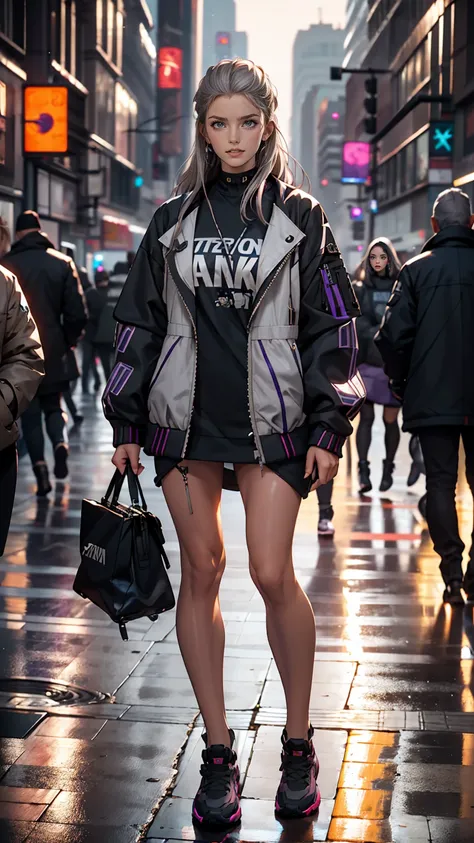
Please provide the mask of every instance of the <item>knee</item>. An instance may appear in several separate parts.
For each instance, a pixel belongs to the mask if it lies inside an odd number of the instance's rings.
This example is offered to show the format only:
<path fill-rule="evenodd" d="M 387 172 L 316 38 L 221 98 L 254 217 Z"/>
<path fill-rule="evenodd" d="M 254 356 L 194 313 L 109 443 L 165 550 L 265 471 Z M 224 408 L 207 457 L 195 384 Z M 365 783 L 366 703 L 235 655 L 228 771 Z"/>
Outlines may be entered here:
<path fill-rule="evenodd" d="M 218 543 L 212 546 L 198 544 L 193 547 L 191 552 L 182 555 L 183 578 L 188 584 L 194 596 L 205 596 L 211 592 L 215 592 L 219 587 L 225 568 L 226 561 L 224 546 Z"/>
<path fill-rule="evenodd" d="M 274 559 L 263 560 L 257 564 L 250 562 L 250 574 L 254 583 L 266 603 L 276 604 L 284 602 L 288 595 L 288 590 L 291 586 L 291 581 L 295 582 L 294 577 L 289 577 L 287 571 L 280 566 L 276 565 Z"/>

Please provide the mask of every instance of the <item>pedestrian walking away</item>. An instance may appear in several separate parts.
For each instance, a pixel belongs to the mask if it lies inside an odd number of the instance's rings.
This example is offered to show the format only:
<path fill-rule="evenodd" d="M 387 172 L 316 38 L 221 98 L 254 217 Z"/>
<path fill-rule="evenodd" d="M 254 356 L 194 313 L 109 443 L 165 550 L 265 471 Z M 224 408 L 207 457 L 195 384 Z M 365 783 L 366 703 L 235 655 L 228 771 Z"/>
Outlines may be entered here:
<path fill-rule="evenodd" d="M 220 513 L 222 488 L 238 488 L 244 503 L 251 576 L 265 603 L 269 640 L 283 682 L 287 703 L 286 727 L 283 732 L 282 775 L 274 807 L 280 817 L 304 817 L 316 812 L 319 806 L 318 765 L 308 713 L 315 649 L 314 611 L 294 575 L 291 544 L 300 503 L 316 485 L 330 482 L 337 472 L 342 446 L 365 394 L 355 366 L 357 300 L 323 209 L 314 198 L 294 187 L 276 117 L 277 98 L 266 73 L 248 60 L 225 60 L 208 69 L 195 96 L 196 130 L 194 150 L 178 181 L 175 197 L 158 209 L 141 244 L 115 312 L 119 325 L 115 366 L 103 397 L 104 412 L 114 428 L 115 464 L 123 472 L 128 459 L 138 474 L 140 448 L 155 459 L 156 484 L 161 484 L 179 537 L 182 577 L 177 609 L 178 642 L 205 724 L 202 779 L 191 810 L 195 824 L 228 829 L 240 820 L 240 780 L 233 733 L 226 720 L 223 681 L 224 628 L 219 602 L 219 588 L 225 565 Z"/>
<path fill-rule="evenodd" d="M 393 484 L 394 461 L 400 440 L 398 417 L 400 405 L 389 390 L 389 381 L 383 370 L 383 361 L 374 343 L 374 337 L 378 330 L 395 280 L 398 274 L 400 264 L 393 244 L 386 238 L 379 238 L 370 244 L 361 264 L 355 274 L 355 288 L 361 311 L 357 326 L 359 341 L 359 356 L 360 372 L 363 378 L 367 393 L 367 398 L 361 411 L 356 437 L 356 442 L 359 461 L 359 490 L 363 495 L 371 490 L 370 465 L 368 458 L 372 435 L 372 429 L 375 417 L 375 405 L 383 405 L 383 420 L 385 428 L 385 456 L 381 481 L 379 490 L 386 493 Z"/>
<path fill-rule="evenodd" d="M 89 395 L 90 374 L 92 374 L 94 386 L 94 391 L 98 392 L 100 388 L 100 377 L 97 369 L 95 351 L 93 346 L 93 342 L 101 310 L 104 304 L 103 298 L 89 278 L 86 267 L 80 267 L 78 271 L 86 301 L 88 316 L 86 327 L 81 340 L 82 364 L 82 395 Z"/>
<path fill-rule="evenodd" d="M 114 309 L 116 302 L 111 294 L 109 273 L 103 270 L 97 272 L 95 278 L 95 282 L 97 293 L 100 298 L 100 304 L 98 308 L 97 321 L 95 330 L 92 341 L 94 352 L 100 360 L 106 382 L 109 378 L 111 373 L 113 356 L 115 333 L 116 325 L 114 317 Z"/>
<path fill-rule="evenodd" d="M 474 321 L 474 222 L 469 197 L 459 189 L 451 188 L 441 193 L 434 204 L 432 222 L 434 235 L 424 246 L 422 254 L 405 264 L 395 287 L 376 343 L 382 355 L 395 394 L 403 398 L 404 428 L 419 436 L 426 472 L 426 518 L 435 549 L 441 558 L 440 568 L 445 585 L 444 601 L 462 605 L 463 570 L 462 565 L 464 546 L 459 534 L 455 495 L 458 473 L 458 455 L 461 438 L 466 456 L 466 475 L 470 489 L 474 494 L 474 380 L 472 373 Z M 464 578 L 464 589 L 470 602 L 474 600 L 474 546 L 471 546 L 469 563 Z"/>
<path fill-rule="evenodd" d="M 0 557 L 3 553 L 8 533 L 15 494 L 17 470 L 17 454 L 16 443 L 19 433 L 16 421 L 34 397 L 44 373 L 43 356 L 37 329 L 15 276 L 0 265 L 0 525 Z M 3 238 L 3 220 L 0 224 L 0 249 Z"/>
<path fill-rule="evenodd" d="M 68 449 L 65 419 L 61 407 L 61 393 L 68 389 L 71 378 L 70 350 L 75 347 L 86 323 L 87 311 L 79 277 L 73 260 L 57 250 L 42 231 L 38 214 L 33 211 L 25 211 L 17 218 L 16 231 L 17 239 L 4 259 L 5 265 L 16 274 L 39 331 L 45 359 L 45 376 L 34 399 L 22 417 L 22 430 L 37 481 L 37 496 L 45 496 L 51 489 L 48 469 L 45 458 L 45 445 L 42 423 L 44 414 L 46 427 L 54 451 L 54 474 L 57 479 L 64 479 L 68 473 Z"/>

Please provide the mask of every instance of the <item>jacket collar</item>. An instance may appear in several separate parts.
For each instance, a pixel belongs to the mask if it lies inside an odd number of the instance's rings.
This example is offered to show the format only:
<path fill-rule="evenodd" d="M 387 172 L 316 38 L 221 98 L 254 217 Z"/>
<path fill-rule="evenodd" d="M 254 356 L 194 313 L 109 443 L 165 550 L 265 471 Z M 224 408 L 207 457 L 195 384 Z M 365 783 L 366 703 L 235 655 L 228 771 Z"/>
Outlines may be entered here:
<path fill-rule="evenodd" d="M 54 249 L 54 245 L 51 243 L 46 234 L 38 230 L 26 235 L 22 238 L 14 243 L 11 248 L 10 254 L 15 255 L 28 250 L 35 249 L 41 249 L 45 251 L 48 249 Z"/>
<path fill-rule="evenodd" d="M 452 246 L 456 245 L 462 247 L 474 248 L 474 231 L 466 226 L 452 225 L 443 229 L 428 240 L 423 247 L 422 252 L 428 251 L 445 246 Z"/>
<path fill-rule="evenodd" d="M 265 236 L 259 260 L 257 275 L 257 293 L 262 288 L 265 282 L 284 259 L 307 236 L 291 220 L 286 212 L 285 206 L 277 187 L 276 196 L 269 224 Z M 176 268 L 184 284 L 194 293 L 194 285 L 192 276 L 193 256 L 193 247 L 197 217 L 199 208 L 195 206 L 184 218 L 181 231 L 173 244 Z M 169 250 L 173 241 L 175 224 L 158 239 Z"/>

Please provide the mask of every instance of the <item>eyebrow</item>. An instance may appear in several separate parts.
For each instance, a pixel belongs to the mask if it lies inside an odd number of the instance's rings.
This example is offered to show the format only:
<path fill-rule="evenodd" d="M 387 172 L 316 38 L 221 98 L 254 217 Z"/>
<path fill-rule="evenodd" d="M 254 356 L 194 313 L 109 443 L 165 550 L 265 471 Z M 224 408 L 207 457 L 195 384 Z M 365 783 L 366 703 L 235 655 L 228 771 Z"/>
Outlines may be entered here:
<path fill-rule="evenodd" d="M 255 117 L 259 117 L 260 115 L 256 113 L 252 113 L 254 114 L 245 115 L 241 117 L 237 118 L 240 120 L 246 120 Z M 216 115 L 211 115 L 207 118 L 210 119 L 214 119 L 219 120 L 223 122 L 229 118 L 220 117 Z"/>

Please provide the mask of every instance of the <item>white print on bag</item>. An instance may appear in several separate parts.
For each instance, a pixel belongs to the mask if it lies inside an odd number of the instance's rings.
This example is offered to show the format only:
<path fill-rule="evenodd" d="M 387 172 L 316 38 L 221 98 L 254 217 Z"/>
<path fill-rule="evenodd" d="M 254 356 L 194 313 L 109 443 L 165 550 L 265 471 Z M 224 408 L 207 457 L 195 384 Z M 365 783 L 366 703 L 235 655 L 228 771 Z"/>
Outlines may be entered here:
<path fill-rule="evenodd" d="M 233 251 L 235 240 L 231 238 L 223 238 L 231 255 L 230 259 L 233 267 L 233 273 L 231 273 L 228 261 L 220 238 L 196 238 L 194 242 L 194 249 L 193 270 L 195 287 L 201 286 L 219 288 L 226 286 L 232 289 L 239 290 L 250 293 L 254 293 L 256 289 L 256 283 L 253 272 L 257 264 L 264 239 L 243 238 L 238 244 L 237 248 Z"/>
<path fill-rule="evenodd" d="M 87 544 L 82 551 L 82 555 L 93 560 L 98 562 L 103 565 L 107 564 L 106 563 L 106 551 L 105 549 L 91 543 Z"/>

